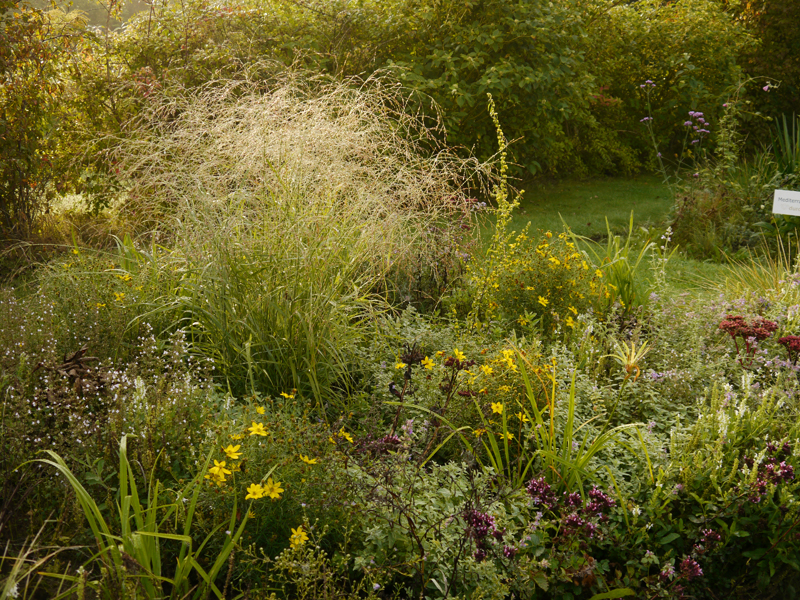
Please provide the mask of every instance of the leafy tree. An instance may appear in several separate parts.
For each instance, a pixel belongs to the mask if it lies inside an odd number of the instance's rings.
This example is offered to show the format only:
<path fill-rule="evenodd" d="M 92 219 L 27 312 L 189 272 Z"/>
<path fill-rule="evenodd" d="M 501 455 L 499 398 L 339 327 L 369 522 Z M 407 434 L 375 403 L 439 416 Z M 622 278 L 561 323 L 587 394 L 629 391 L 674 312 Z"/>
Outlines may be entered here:
<path fill-rule="evenodd" d="M 65 54 L 73 51 L 83 24 L 77 13 L 70 16 L 58 10 L 44 11 L 9 0 L 0 0 L 0 108 L 0 229 L 6 234 L 27 232 L 39 212 L 46 209 L 49 197 L 64 183 L 65 166 L 61 161 L 62 154 L 59 144 L 67 115 L 61 102 L 65 89 L 65 75 L 58 60 Z"/>

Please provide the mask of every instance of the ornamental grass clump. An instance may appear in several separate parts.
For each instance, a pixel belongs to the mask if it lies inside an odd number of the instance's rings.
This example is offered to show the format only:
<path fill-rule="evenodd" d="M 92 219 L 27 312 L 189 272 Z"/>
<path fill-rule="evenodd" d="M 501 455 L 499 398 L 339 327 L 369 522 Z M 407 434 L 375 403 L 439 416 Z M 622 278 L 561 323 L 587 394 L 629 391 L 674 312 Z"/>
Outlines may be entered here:
<path fill-rule="evenodd" d="M 404 114 L 401 91 L 378 80 L 332 83 L 286 74 L 264 85 L 233 81 L 211 84 L 194 94 L 163 95 L 131 128 L 129 135 L 118 142 L 113 154 L 129 190 L 123 209 L 140 228 L 173 248 L 170 267 L 174 291 L 158 299 L 154 312 L 170 312 L 174 327 L 186 327 L 194 351 L 214 360 L 218 375 L 237 396 L 257 390 L 272 394 L 294 387 L 321 408 L 350 386 L 356 368 L 348 352 L 363 340 L 375 315 L 387 308 L 387 302 L 419 296 L 435 297 L 451 282 L 461 263 L 456 254 L 473 228 L 475 202 L 469 202 L 467 190 L 483 179 L 483 167 L 435 144 L 435 133 L 421 119 Z"/>

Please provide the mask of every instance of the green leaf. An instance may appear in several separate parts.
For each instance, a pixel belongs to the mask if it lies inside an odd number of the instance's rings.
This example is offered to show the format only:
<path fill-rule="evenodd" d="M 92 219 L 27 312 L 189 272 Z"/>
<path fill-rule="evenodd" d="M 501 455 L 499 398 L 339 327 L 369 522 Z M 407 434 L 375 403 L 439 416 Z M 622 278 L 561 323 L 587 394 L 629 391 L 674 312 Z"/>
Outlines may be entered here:
<path fill-rule="evenodd" d="M 673 532 L 665 536 L 659 540 L 659 544 L 666 545 L 681 537 L 678 533 Z"/>
<path fill-rule="evenodd" d="M 614 590 L 594 595 L 588 600 L 606 600 L 619 598 L 627 596 L 631 596 L 635 595 L 635 592 L 629 588 L 621 588 Z"/>

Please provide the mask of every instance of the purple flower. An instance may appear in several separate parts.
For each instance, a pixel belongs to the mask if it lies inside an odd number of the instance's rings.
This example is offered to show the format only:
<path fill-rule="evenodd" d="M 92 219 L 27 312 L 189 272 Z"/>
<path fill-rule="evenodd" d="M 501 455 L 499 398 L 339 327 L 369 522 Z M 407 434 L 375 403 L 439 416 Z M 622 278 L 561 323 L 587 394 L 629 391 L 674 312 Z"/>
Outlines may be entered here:
<path fill-rule="evenodd" d="M 703 572 L 699 564 L 692 558 L 687 556 L 681 563 L 680 566 L 681 574 L 688 580 L 698 577 L 702 576 Z"/>
<path fill-rule="evenodd" d="M 661 580 L 665 580 L 675 575 L 675 570 L 673 566 L 672 565 L 668 565 L 661 571 L 660 576 Z"/>
<path fill-rule="evenodd" d="M 504 546 L 503 553 L 506 558 L 513 559 L 516 554 L 517 554 L 518 550 L 518 549 L 512 546 Z"/>
<path fill-rule="evenodd" d="M 696 139 L 691 141 L 691 144 L 695 144 L 699 143 L 700 140 L 698 139 Z"/>
<path fill-rule="evenodd" d="M 699 177 L 699 173 L 695 173 L 694 172 L 693 177 L 697 178 Z"/>
<path fill-rule="evenodd" d="M 648 79 L 645 83 L 648 84 L 653 84 L 653 81 Z"/>
<path fill-rule="evenodd" d="M 770 87 L 769 83 L 762 88 L 764 90 L 762 91 L 768 92 L 770 88 Z"/>
<path fill-rule="evenodd" d="M 652 117 L 645 117 L 641 119 L 640 118 L 640 122 L 644 122 L 652 120 Z"/>
<path fill-rule="evenodd" d="M 657 154 L 658 159 L 659 158 L 663 157 L 662 156 L 662 155 L 659 151 Z"/>
<path fill-rule="evenodd" d="M 691 121 L 686 121 L 685 123 L 684 121 L 684 126 L 685 126 L 689 127 L 693 125 L 693 122 Z"/>

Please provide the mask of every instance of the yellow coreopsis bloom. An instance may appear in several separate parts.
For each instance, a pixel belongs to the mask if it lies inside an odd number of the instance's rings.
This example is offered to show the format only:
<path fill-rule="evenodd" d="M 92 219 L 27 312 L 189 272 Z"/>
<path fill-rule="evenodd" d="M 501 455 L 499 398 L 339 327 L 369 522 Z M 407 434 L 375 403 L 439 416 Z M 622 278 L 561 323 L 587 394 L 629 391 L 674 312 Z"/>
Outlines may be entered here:
<path fill-rule="evenodd" d="M 524 412 L 520 411 L 515 415 L 520 421 L 524 423 L 529 422 L 529 418 L 528 417 Z"/>
<path fill-rule="evenodd" d="M 549 301 L 548 299 L 541 296 L 539 296 L 538 299 L 538 303 L 545 307 L 548 305 Z"/>
<path fill-rule="evenodd" d="M 218 476 L 222 476 L 233 473 L 230 470 L 226 469 L 226 461 L 221 461 L 214 460 L 214 466 L 209 468 L 209 473 L 212 473 Z"/>
<path fill-rule="evenodd" d="M 506 439 L 510 441 L 514 439 L 514 434 L 510 432 L 506 432 L 503 436 L 503 434 L 501 434 L 501 437 L 505 437 Z"/>
<path fill-rule="evenodd" d="M 502 414 L 503 412 L 503 404 L 498 402 L 499 403 L 491 403 L 491 409 L 493 413 Z"/>
<path fill-rule="evenodd" d="M 401 361 L 399 361 L 395 363 L 395 368 L 398 369 L 403 369 L 407 367 L 407 364 Z"/>
<path fill-rule="evenodd" d="M 234 446 L 229 444 L 227 447 L 222 448 L 223 451 L 229 459 L 234 460 L 238 459 L 241 455 L 241 452 L 239 452 L 241 446 L 239 445 Z"/>
<path fill-rule="evenodd" d="M 252 422 L 252 426 L 248 430 L 251 436 L 254 435 L 266 436 L 267 432 L 265 429 L 263 424 L 261 423 Z"/>
<path fill-rule="evenodd" d="M 268 496 L 273 499 L 280 499 L 280 494 L 285 491 L 281 486 L 280 482 L 275 481 L 270 477 L 267 481 L 263 486 L 263 494 L 265 497 Z"/>
<path fill-rule="evenodd" d="M 354 444 L 353 439 L 351 435 L 342 428 L 339 432 L 338 435 L 343 438 L 347 440 L 349 443 Z"/>
<path fill-rule="evenodd" d="M 300 457 L 301 461 L 305 463 L 310 465 L 314 465 L 318 462 L 316 458 L 310 458 L 309 456 L 300 454 Z"/>
<path fill-rule="evenodd" d="M 488 376 L 492 375 L 493 371 L 492 367 L 491 367 L 487 365 L 483 365 L 479 368 L 484 374 Z"/>
<path fill-rule="evenodd" d="M 292 534 L 290 537 L 290 544 L 291 548 L 295 549 L 300 547 L 306 543 L 309 538 L 306 532 L 304 531 L 302 526 L 299 526 L 297 529 L 291 528 Z"/>
<path fill-rule="evenodd" d="M 291 395 L 284 392 L 281 392 L 279 395 L 287 399 L 292 399 L 295 397 L 293 392 Z"/>
<path fill-rule="evenodd" d="M 428 370 L 432 370 L 435 365 L 435 364 L 427 355 L 421 362 L 421 364 L 424 368 Z"/>
<path fill-rule="evenodd" d="M 245 499 L 258 499 L 263 498 L 265 494 L 264 489 L 260 484 L 254 483 L 247 487 L 247 494 Z"/>
<path fill-rule="evenodd" d="M 256 407 L 256 411 L 258 414 L 263 415 L 265 414 L 265 409 L 266 408 L 258 406 L 260 407 Z"/>
<path fill-rule="evenodd" d="M 463 361 L 467 359 L 464 353 L 457 349 L 454 349 L 454 358 L 459 361 Z"/>

